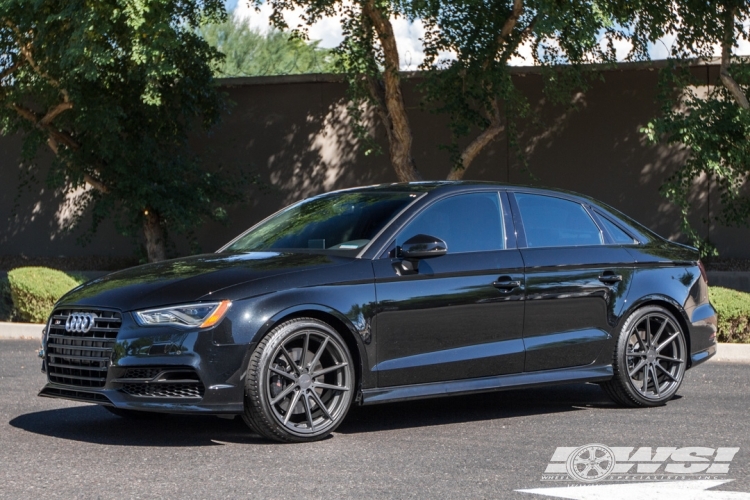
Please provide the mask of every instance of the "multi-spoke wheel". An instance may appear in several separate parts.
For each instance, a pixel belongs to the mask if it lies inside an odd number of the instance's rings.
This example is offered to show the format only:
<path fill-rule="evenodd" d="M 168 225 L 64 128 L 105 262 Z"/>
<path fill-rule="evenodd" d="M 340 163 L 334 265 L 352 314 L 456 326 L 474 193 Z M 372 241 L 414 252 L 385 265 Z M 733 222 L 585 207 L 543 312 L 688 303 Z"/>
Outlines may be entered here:
<path fill-rule="evenodd" d="M 273 330 L 261 341 L 251 356 L 246 377 L 245 404 L 244 418 L 248 425 L 262 435 L 276 440 L 287 441 L 308 441 L 320 439 L 331 433 L 343 420 L 349 408 L 355 386 L 353 361 L 345 343 L 338 333 L 327 324 L 313 318 L 300 318 L 286 322 Z"/>
<path fill-rule="evenodd" d="M 685 339 L 679 323 L 669 311 L 657 306 L 647 306 L 636 311 L 627 319 L 620 333 L 613 360 L 614 376 L 612 380 L 601 385 L 615 401 L 628 406 L 655 406 L 664 404 L 675 395 L 682 381 L 686 367 L 687 355 Z"/>

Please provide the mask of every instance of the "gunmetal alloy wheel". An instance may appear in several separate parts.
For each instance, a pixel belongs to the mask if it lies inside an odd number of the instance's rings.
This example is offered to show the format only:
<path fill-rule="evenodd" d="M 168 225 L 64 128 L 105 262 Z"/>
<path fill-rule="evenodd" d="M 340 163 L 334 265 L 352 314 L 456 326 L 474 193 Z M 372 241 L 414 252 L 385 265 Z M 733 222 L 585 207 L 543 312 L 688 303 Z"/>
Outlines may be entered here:
<path fill-rule="evenodd" d="M 687 353 L 684 333 L 675 317 L 667 310 L 658 306 L 648 306 L 634 312 L 623 325 L 614 355 L 613 366 L 615 374 L 612 380 L 601 385 L 615 401 L 627 406 L 656 406 L 664 404 L 674 396 L 682 382 L 687 364 Z"/>
<path fill-rule="evenodd" d="M 355 386 L 355 379 L 352 359 L 346 344 L 338 333 L 329 325 L 313 318 L 298 318 L 285 323 L 276 328 L 261 341 L 251 357 L 246 378 L 245 412 L 244 417 L 249 426 L 265 437 L 281 441 L 310 441 L 320 439 L 331 433 L 343 420 L 350 406 Z"/>

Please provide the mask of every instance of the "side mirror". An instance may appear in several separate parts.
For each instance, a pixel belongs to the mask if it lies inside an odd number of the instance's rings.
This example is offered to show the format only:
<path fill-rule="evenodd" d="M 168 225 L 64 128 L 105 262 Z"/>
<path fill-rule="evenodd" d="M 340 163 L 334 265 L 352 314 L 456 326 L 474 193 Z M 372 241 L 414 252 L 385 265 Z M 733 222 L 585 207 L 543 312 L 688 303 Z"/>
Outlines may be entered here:
<path fill-rule="evenodd" d="M 432 236 L 422 234 L 418 234 L 404 242 L 401 247 L 401 256 L 406 259 L 413 260 L 441 256 L 447 254 L 447 246 L 446 242 L 439 238 Z"/>

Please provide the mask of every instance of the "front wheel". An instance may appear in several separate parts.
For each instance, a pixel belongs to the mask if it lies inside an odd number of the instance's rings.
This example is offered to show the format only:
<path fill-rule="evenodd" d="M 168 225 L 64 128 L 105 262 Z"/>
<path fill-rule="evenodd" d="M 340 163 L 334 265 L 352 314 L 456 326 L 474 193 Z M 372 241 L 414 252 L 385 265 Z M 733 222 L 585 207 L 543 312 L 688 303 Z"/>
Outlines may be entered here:
<path fill-rule="evenodd" d="M 355 387 L 355 378 L 352 358 L 343 339 L 330 325 L 313 318 L 297 318 L 281 324 L 264 337 L 253 352 L 248 366 L 245 388 L 245 410 L 243 418 L 250 427 L 261 435 L 277 441 L 290 442 L 302 442 L 319 440 L 325 437 L 338 427 L 348 412 Z"/>
<path fill-rule="evenodd" d="M 620 332 L 613 358 L 614 377 L 609 381 L 602 383 L 602 387 L 613 400 L 625 406 L 636 407 L 647 407 L 663 405 L 675 395 L 683 380 L 687 362 L 687 353 L 684 333 L 675 317 L 667 310 L 658 306 L 647 306 L 637 310 L 626 320 Z"/>

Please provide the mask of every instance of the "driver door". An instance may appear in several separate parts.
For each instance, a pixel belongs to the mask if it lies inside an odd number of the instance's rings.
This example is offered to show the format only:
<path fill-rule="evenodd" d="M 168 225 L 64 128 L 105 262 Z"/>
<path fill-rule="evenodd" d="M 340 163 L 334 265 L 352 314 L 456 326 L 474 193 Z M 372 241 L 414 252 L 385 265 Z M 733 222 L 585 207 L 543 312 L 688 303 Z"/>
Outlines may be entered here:
<path fill-rule="evenodd" d="M 375 321 L 378 385 L 382 387 L 453 380 L 522 372 L 524 362 L 524 349 L 522 336 L 524 307 L 524 286 L 523 261 L 517 248 L 507 248 L 505 222 L 502 193 L 489 191 L 460 194 L 441 199 L 428 206 L 411 221 L 396 238 L 396 250 L 389 256 L 374 261 L 378 307 Z M 447 244 L 446 255 L 417 260 L 411 272 L 397 253 L 401 243 L 418 234 L 424 234 L 443 239 Z"/>

